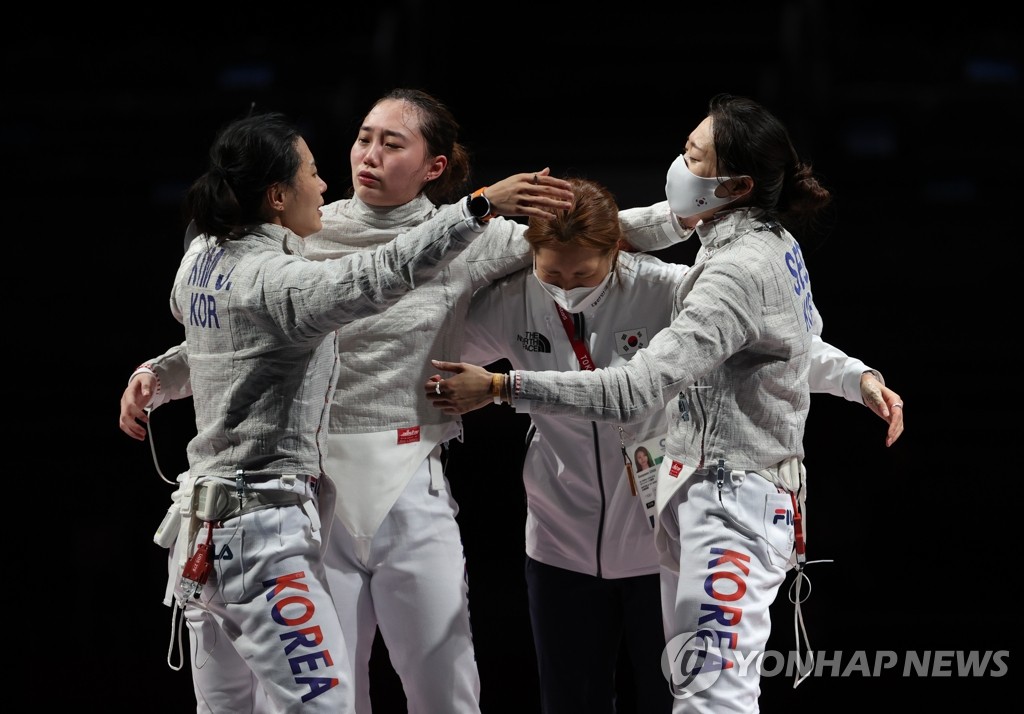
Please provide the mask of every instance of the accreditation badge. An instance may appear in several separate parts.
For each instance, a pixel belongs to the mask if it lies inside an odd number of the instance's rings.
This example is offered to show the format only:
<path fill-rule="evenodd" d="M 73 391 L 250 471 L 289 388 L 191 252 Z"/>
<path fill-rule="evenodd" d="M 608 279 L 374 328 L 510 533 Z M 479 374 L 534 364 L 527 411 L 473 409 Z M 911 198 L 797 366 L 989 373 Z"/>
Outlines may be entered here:
<path fill-rule="evenodd" d="M 656 486 L 659 467 L 665 455 L 665 445 L 667 437 L 665 434 L 634 444 L 630 447 L 633 451 L 630 455 L 635 471 L 635 476 L 639 500 L 652 531 L 654 530 L 656 521 Z"/>

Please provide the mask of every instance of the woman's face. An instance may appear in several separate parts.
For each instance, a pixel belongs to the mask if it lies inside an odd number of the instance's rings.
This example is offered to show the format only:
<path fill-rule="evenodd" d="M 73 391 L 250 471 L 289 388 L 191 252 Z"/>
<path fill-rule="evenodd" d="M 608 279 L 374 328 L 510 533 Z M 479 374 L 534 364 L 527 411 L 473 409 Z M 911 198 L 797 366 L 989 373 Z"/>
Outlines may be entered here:
<path fill-rule="evenodd" d="M 647 469 L 651 465 L 646 451 L 639 450 L 636 455 L 637 466 L 641 470 Z"/>
<path fill-rule="evenodd" d="M 322 229 L 322 221 L 320 208 L 324 203 L 322 194 L 326 191 L 327 186 L 323 179 L 319 176 L 314 158 L 304 139 L 299 138 L 296 144 L 296 148 L 300 156 L 300 166 L 291 185 L 279 185 L 273 189 L 277 200 L 281 200 L 278 215 L 279 222 L 299 236 L 304 238 Z"/>
<path fill-rule="evenodd" d="M 428 156 L 425 140 L 419 129 L 419 114 L 414 106 L 402 100 L 384 100 L 376 105 L 366 116 L 350 152 L 352 179 L 355 195 L 368 205 L 379 207 L 389 207 L 402 205 L 414 199 L 426 183 L 442 174 L 448 159 L 443 156 Z"/>
<path fill-rule="evenodd" d="M 554 247 L 546 246 L 535 249 L 534 254 L 535 271 L 538 278 L 545 283 L 567 290 L 580 287 L 592 287 L 601 283 L 611 270 L 615 251 L 605 251 L 595 248 L 572 245 Z"/>
<path fill-rule="evenodd" d="M 684 159 L 687 166 L 694 175 L 704 178 L 717 177 L 717 156 L 715 151 L 712 128 L 712 119 L 708 115 L 690 134 L 684 148 Z M 691 228 L 702 220 L 709 220 L 714 214 L 717 209 L 712 209 L 705 212 L 684 218 L 679 219 L 682 225 Z M 720 187 L 715 190 L 715 195 L 725 195 L 725 187 Z"/>
<path fill-rule="evenodd" d="M 691 172 L 700 177 L 709 178 L 717 176 L 717 157 L 714 145 L 712 129 L 712 120 L 709 115 L 690 133 L 684 148 L 684 156 L 687 166 Z"/>
<path fill-rule="evenodd" d="M 715 149 L 712 118 L 708 115 L 690 134 L 685 145 L 683 157 L 687 167 L 695 176 L 707 179 L 719 177 L 717 153 Z M 750 191 L 751 187 L 749 176 L 725 179 L 714 190 L 714 195 L 719 198 L 731 198 L 730 202 L 725 206 L 735 206 Z M 696 226 L 698 222 L 709 220 L 724 207 L 719 206 L 695 215 L 677 218 L 682 225 L 689 228 Z"/>

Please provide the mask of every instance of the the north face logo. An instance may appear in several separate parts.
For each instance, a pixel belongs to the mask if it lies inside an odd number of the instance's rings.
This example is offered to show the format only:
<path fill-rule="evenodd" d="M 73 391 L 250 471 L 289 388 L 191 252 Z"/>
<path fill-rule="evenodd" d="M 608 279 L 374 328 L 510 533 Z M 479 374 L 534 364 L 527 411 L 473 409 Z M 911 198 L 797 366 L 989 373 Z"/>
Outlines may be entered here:
<path fill-rule="evenodd" d="M 521 342 L 524 350 L 530 352 L 551 353 L 551 344 L 548 338 L 541 333 L 537 332 L 527 332 L 522 335 L 517 335 L 517 341 Z"/>

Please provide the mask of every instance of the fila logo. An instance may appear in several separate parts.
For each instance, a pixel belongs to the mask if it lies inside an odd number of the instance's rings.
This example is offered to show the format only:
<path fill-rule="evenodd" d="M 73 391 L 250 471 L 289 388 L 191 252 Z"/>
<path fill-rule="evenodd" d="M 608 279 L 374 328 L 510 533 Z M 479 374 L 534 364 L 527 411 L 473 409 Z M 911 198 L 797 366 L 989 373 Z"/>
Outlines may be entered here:
<path fill-rule="evenodd" d="M 784 520 L 786 525 L 793 525 L 793 519 L 791 510 L 787 509 L 774 509 L 773 524 L 777 524 L 780 520 Z"/>

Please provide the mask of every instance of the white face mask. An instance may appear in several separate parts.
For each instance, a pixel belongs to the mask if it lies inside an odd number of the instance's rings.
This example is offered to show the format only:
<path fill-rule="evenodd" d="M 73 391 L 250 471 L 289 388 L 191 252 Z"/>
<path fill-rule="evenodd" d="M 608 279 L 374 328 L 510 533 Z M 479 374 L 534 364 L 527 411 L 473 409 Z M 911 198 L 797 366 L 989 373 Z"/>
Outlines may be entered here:
<path fill-rule="evenodd" d="M 547 283 L 542 280 L 534 273 L 534 277 L 545 292 L 561 307 L 569 313 L 578 313 L 598 303 L 611 277 L 611 270 L 597 286 L 585 286 L 565 290 L 561 288 Z"/>
<path fill-rule="evenodd" d="M 686 218 L 727 205 L 737 198 L 729 196 L 719 197 L 714 194 L 721 182 L 728 180 L 733 177 L 718 177 L 706 178 L 695 175 L 688 167 L 682 154 L 671 165 L 667 173 L 666 188 L 666 196 L 671 210 L 677 217 Z"/>

